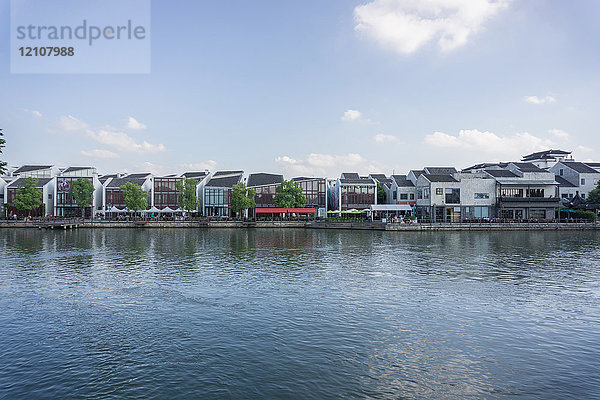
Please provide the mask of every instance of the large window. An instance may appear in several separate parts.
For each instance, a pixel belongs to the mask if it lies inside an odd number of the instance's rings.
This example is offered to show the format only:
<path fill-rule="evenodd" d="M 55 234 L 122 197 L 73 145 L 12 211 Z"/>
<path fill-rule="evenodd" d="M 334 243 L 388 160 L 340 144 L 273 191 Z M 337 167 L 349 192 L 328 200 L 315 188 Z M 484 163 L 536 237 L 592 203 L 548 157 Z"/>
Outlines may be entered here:
<path fill-rule="evenodd" d="M 518 198 L 522 198 L 523 196 L 524 190 L 522 189 L 508 188 L 502 188 L 501 192 L 501 196 L 503 197 Z"/>
<path fill-rule="evenodd" d="M 456 188 L 449 188 L 445 189 L 445 200 L 446 204 L 459 204 L 460 202 L 460 189 Z"/>
<path fill-rule="evenodd" d="M 474 209 L 474 217 L 477 218 L 489 218 L 489 208 L 487 207 L 481 207 L 475 206 Z"/>
<path fill-rule="evenodd" d="M 375 186 L 341 186 L 341 195 L 342 207 L 349 208 L 365 208 L 372 204 L 375 204 Z"/>
<path fill-rule="evenodd" d="M 400 196 L 400 200 L 408 200 L 408 194 L 406 193 L 401 193 Z"/>
<path fill-rule="evenodd" d="M 527 189 L 527 197 L 534 198 L 543 198 L 544 196 L 544 189 Z"/>
<path fill-rule="evenodd" d="M 489 193 L 475 193 L 474 196 L 475 199 L 489 199 Z"/>

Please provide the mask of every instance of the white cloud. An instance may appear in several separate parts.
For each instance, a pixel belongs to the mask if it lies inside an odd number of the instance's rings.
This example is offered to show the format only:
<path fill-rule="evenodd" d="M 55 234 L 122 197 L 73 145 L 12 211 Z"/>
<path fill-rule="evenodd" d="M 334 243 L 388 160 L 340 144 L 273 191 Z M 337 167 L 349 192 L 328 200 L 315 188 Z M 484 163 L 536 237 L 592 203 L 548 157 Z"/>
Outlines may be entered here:
<path fill-rule="evenodd" d="M 355 30 L 364 33 L 382 45 L 403 54 L 411 54 L 428 43 L 435 40 L 442 51 L 450 51 L 466 44 L 470 36 L 480 30 L 484 24 L 508 5 L 509 0 L 374 0 L 366 4 L 358 6 L 353 10 L 356 23 Z"/>
<path fill-rule="evenodd" d="M 592 148 L 580 145 L 576 147 L 576 150 L 582 152 L 588 153 L 593 151 L 593 149 Z"/>
<path fill-rule="evenodd" d="M 21 110 L 23 111 L 30 114 L 36 118 L 40 119 L 44 117 L 43 116 L 41 112 L 37 110 L 23 109 Z"/>
<path fill-rule="evenodd" d="M 550 96 L 541 97 L 535 96 L 525 96 L 524 100 L 529 103 L 538 105 L 548 103 L 553 103 L 557 100 L 554 97 Z"/>
<path fill-rule="evenodd" d="M 128 119 L 127 128 L 133 130 L 143 130 L 147 128 L 147 127 L 145 124 L 141 123 L 134 118 L 133 117 L 129 117 Z"/>
<path fill-rule="evenodd" d="M 181 164 L 181 167 L 187 172 L 198 171 L 202 171 L 206 170 L 213 171 L 216 167 L 218 163 L 216 161 L 212 160 L 208 160 L 204 161 L 201 161 L 201 162 Z"/>
<path fill-rule="evenodd" d="M 59 128 L 67 132 L 73 132 L 82 130 L 87 129 L 88 125 L 82 121 L 70 115 L 66 116 L 61 116 L 58 123 Z"/>
<path fill-rule="evenodd" d="M 87 157 L 96 158 L 102 158 L 106 159 L 117 158 L 119 157 L 118 154 L 108 150 L 96 149 L 88 151 L 81 151 L 81 154 Z"/>
<path fill-rule="evenodd" d="M 275 161 L 279 164 L 286 174 L 291 175 L 326 176 L 331 177 L 338 176 L 342 171 L 355 172 L 366 174 L 373 171 L 383 170 L 382 166 L 375 162 L 373 162 L 356 153 L 351 153 L 344 155 L 337 155 L 318 153 L 310 153 L 305 159 L 301 160 L 286 156 L 277 157 Z"/>
<path fill-rule="evenodd" d="M 352 110 L 350 109 L 345 112 L 341 118 L 344 121 L 355 121 L 360 119 L 362 115 L 361 111 L 356 110 Z"/>
<path fill-rule="evenodd" d="M 132 137 L 127 134 L 109 126 L 99 129 L 91 129 L 88 124 L 70 115 L 68 116 L 61 116 L 58 123 L 60 129 L 69 132 L 78 132 L 83 134 L 95 141 L 110 147 L 115 150 L 122 152 L 147 153 L 158 153 L 166 151 L 166 147 L 162 144 L 153 144 L 146 141 L 139 143 Z"/>
<path fill-rule="evenodd" d="M 396 136 L 384 134 L 377 134 L 374 136 L 374 140 L 379 143 L 392 142 L 398 142 L 398 138 Z"/>
<path fill-rule="evenodd" d="M 462 130 L 456 135 L 451 135 L 441 132 L 437 132 L 425 136 L 425 143 L 434 147 L 469 151 L 513 158 L 515 159 L 528 152 L 540 151 L 554 147 L 558 144 L 548 139 L 535 136 L 526 132 L 522 133 L 517 133 L 510 136 L 501 136 L 488 131 L 483 132 L 478 130 Z"/>
<path fill-rule="evenodd" d="M 564 140 L 566 140 L 565 141 L 569 139 L 569 134 L 566 132 L 562 130 L 558 129 L 550 129 L 548 132 L 552 135 L 559 139 Z"/>

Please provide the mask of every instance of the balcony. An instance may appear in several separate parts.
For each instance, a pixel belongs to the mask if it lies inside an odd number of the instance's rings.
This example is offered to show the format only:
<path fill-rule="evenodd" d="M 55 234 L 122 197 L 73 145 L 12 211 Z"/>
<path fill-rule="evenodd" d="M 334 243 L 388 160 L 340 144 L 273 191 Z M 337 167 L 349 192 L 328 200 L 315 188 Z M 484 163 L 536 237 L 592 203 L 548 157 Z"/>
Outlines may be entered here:
<path fill-rule="evenodd" d="M 556 197 L 549 198 L 545 197 L 500 197 L 499 200 L 502 203 L 514 204 L 515 203 L 528 203 L 526 204 L 534 203 L 543 204 L 549 206 L 557 206 L 560 202 L 560 198 Z"/>

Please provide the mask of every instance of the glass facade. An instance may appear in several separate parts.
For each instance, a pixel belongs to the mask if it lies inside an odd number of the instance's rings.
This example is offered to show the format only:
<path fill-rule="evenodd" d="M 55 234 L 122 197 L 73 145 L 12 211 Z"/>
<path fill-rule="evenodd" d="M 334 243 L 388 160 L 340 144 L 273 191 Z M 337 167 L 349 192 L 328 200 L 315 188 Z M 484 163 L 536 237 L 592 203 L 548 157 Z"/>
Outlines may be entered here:
<path fill-rule="evenodd" d="M 74 182 L 79 179 L 87 179 L 93 183 L 93 179 L 90 177 L 58 177 L 56 180 L 56 203 L 55 215 L 62 217 L 81 217 L 81 210 L 73 199 L 72 190 Z M 91 207 L 87 207 L 85 213 L 86 217 L 91 217 Z"/>
<path fill-rule="evenodd" d="M 216 188 L 206 187 L 204 190 L 204 196 L 203 200 L 204 204 L 204 216 L 230 216 L 230 205 L 231 189 L 227 188 Z"/>

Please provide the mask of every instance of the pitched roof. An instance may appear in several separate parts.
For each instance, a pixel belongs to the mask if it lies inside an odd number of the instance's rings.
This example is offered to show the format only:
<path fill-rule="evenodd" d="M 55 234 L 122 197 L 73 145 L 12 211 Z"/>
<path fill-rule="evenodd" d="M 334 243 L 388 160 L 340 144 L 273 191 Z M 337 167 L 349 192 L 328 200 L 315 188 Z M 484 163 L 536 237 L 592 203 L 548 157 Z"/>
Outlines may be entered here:
<path fill-rule="evenodd" d="M 133 174 L 129 174 L 125 177 L 128 178 L 146 178 L 150 176 L 152 174 L 148 173 L 137 173 Z"/>
<path fill-rule="evenodd" d="M 374 179 L 381 184 L 389 188 L 390 186 L 391 188 L 392 180 L 392 179 L 385 176 L 385 174 L 370 174 L 370 177 Z"/>
<path fill-rule="evenodd" d="M 146 178 L 144 177 L 138 177 L 136 176 L 141 174 L 133 174 L 124 177 L 112 179 L 110 183 L 105 187 L 110 188 L 119 188 L 126 183 L 130 182 L 136 185 L 141 186 L 146 182 Z"/>
<path fill-rule="evenodd" d="M 567 162 L 565 161 L 561 163 L 579 173 L 598 173 L 598 171 L 588 165 L 585 164 L 581 162 L 575 162 L 571 161 Z"/>
<path fill-rule="evenodd" d="M 441 175 L 427 174 L 423 174 L 425 178 L 431 182 L 458 182 L 455 178 L 450 175 Z"/>
<path fill-rule="evenodd" d="M 117 174 L 107 174 L 109 175 L 104 175 L 99 178 L 99 181 L 102 183 L 106 182 L 109 178 L 116 178 L 117 176 Z"/>
<path fill-rule="evenodd" d="M 69 167 L 62 172 L 64 173 L 73 172 L 82 170 L 91 169 L 96 169 L 93 167 Z"/>
<path fill-rule="evenodd" d="M 409 173 L 410 175 L 411 171 L 416 178 L 417 178 L 421 175 L 425 174 L 425 171 L 423 170 L 410 170 Z"/>
<path fill-rule="evenodd" d="M 207 175 L 208 174 L 204 171 L 200 171 L 202 172 L 186 172 L 182 174 L 182 177 L 186 178 L 197 179 L 198 181 L 202 181 Z"/>
<path fill-rule="evenodd" d="M 549 149 L 551 150 L 547 150 L 533 153 L 526 155 L 522 157 L 522 161 L 528 161 L 538 159 L 549 159 L 554 158 L 553 155 L 566 155 L 564 156 L 571 154 L 571 152 L 569 152 L 561 150 L 555 150 Z"/>
<path fill-rule="evenodd" d="M 311 177 L 296 177 L 291 179 L 294 181 L 299 181 L 316 180 L 321 180 L 325 178 Z"/>
<path fill-rule="evenodd" d="M 512 164 L 516 166 L 521 172 L 548 172 L 528 162 L 513 162 Z"/>
<path fill-rule="evenodd" d="M 52 168 L 52 165 L 23 165 L 13 172 L 13 174 L 16 174 L 28 172 L 39 170 L 49 169 Z"/>
<path fill-rule="evenodd" d="M 458 171 L 453 167 L 425 167 L 424 169 L 427 174 L 436 175 L 448 175 L 456 173 Z"/>
<path fill-rule="evenodd" d="M 19 178 L 7 184 L 7 186 L 8 186 L 12 188 L 22 186 L 24 186 L 26 178 Z M 38 180 L 36 187 L 37 188 L 41 188 L 48 183 L 48 182 L 53 180 L 53 178 L 37 178 Z"/>
<path fill-rule="evenodd" d="M 360 177 L 358 173 L 348 173 L 346 172 L 341 174 L 341 179 L 360 179 Z"/>
<path fill-rule="evenodd" d="M 230 188 L 234 185 L 240 183 L 242 179 L 243 171 L 220 171 L 216 172 L 206 185 L 208 187 L 219 187 Z"/>
<path fill-rule="evenodd" d="M 279 184 L 283 182 L 283 175 L 279 174 L 261 173 L 253 173 L 248 176 L 247 187 L 251 187 L 267 185 Z"/>
<path fill-rule="evenodd" d="M 511 171 L 500 169 L 490 169 L 483 172 L 485 172 L 493 177 L 510 177 L 514 178 L 519 176 Z"/>
<path fill-rule="evenodd" d="M 366 185 L 376 185 L 376 183 L 373 179 L 366 177 L 359 177 L 357 173 L 355 178 L 353 175 L 349 178 L 341 178 L 340 181 L 341 184 L 347 184 Z"/>
<path fill-rule="evenodd" d="M 392 178 L 399 187 L 414 187 L 414 185 L 412 181 L 408 180 L 406 175 L 391 175 Z"/>
<path fill-rule="evenodd" d="M 559 186 L 564 187 L 576 187 L 578 186 L 574 184 L 562 177 L 557 175 L 556 177 L 555 175 L 555 179 L 559 184 Z"/>

